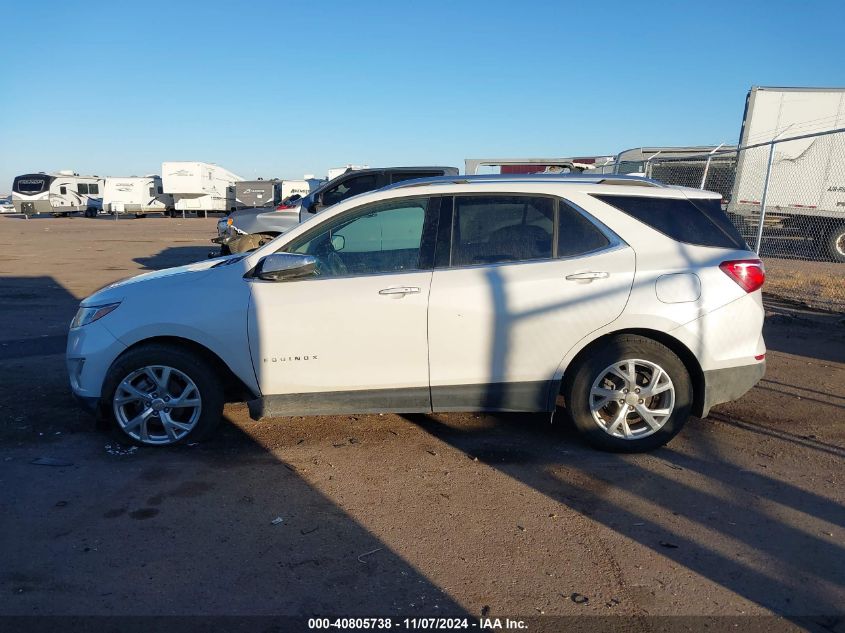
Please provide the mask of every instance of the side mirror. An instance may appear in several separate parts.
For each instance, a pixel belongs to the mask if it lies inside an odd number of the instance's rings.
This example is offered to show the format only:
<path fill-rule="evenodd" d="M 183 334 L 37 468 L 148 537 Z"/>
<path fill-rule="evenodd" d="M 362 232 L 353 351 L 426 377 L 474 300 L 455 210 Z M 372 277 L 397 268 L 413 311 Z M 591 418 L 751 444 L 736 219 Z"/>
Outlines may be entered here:
<path fill-rule="evenodd" d="M 331 244 L 334 251 L 342 251 L 345 247 L 345 237 L 340 234 L 336 234 L 331 237 Z"/>
<path fill-rule="evenodd" d="M 310 255 L 290 253 L 275 253 L 266 256 L 259 262 L 255 270 L 254 276 L 265 281 L 287 281 L 307 278 L 315 275 L 317 262 L 316 258 Z"/>

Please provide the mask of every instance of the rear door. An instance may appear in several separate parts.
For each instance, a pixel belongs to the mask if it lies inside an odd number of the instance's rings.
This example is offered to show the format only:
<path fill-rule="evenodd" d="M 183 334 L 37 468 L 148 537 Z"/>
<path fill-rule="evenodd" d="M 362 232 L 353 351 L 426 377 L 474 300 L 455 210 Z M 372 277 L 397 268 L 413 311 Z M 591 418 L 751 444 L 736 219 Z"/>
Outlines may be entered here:
<path fill-rule="evenodd" d="M 634 251 L 613 234 L 567 202 L 550 197 L 488 194 L 480 196 L 456 196 L 452 205 L 444 205 L 441 226 L 451 226 L 451 240 L 447 231 L 440 231 L 429 305 L 429 356 L 432 404 L 434 411 L 463 410 L 549 410 L 551 397 L 550 386 L 557 367 L 568 350 L 587 334 L 611 322 L 622 312 L 631 289 L 635 270 Z"/>

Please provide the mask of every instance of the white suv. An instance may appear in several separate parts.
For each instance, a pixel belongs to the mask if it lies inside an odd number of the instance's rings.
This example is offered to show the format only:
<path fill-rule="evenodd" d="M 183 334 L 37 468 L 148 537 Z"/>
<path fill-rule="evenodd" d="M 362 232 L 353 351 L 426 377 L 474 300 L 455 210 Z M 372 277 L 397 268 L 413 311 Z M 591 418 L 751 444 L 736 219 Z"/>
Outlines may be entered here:
<path fill-rule="evenodd" d="M 509 177 L 452 177 L 408 182 L 348 199 L 253 252 L 142 275 L 109 286 L 84 300 L 71 326 L 66 357 L 72 388 L 79 400 L 114 421 L 129 440 L 148 445 L 165 445 L 202 438 L 219 421 L 226 398 L 247 399 L 252 417 L 379 412 L 506 411 L 554 412 L 559 395 L 577 429 L 596 447 L 619 451 L 651 450 L 671 440 L 691 415 L 705 416 L 713 405 L 740 397 L 764 375 L 762 291 L 764 269 L 721 210 L 718 194 L 663 185 L 642 179 L 546 175 Z"/>

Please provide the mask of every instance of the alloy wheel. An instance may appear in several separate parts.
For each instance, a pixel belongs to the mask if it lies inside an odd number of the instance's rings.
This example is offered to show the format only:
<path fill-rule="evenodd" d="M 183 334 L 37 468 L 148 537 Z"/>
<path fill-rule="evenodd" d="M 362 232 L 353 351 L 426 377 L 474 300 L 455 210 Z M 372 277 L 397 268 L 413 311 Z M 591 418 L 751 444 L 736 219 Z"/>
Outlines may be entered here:
<path fill-rule="evenodd" d="M 592 416 L 597 425 L 611 436 L 627 440 L 634 440 L 649 436 L 660 430 L 670 418 L 675 405 L 675 388 L 670 376 L 658 365 L 650 361 L 639 359 L 627 359 L 612 364 L 599 373 L 591 388 L 589 402 Z"/>
<path fill-rule="evenodd" d="M 175 443 L 189 434 L 197 424 L 202 410 L 202 399 L 198 388 L 189 376 L 176 368 L 162 365 L 150 365 L 135 370 L 126 376 L 117 386 L 113 399 L 113 409 L 117 422 L 125 433 L 141 443 L 158 445 Z"/>

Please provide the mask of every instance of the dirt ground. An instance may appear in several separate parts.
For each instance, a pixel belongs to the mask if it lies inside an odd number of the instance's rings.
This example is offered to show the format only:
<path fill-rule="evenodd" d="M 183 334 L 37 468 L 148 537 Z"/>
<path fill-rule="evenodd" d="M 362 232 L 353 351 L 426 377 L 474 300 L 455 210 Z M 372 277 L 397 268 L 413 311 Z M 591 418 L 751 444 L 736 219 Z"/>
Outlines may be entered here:
<path fill-rule="evenodd" d="M 66 329 L 80 299 L 115 279 L 206 257 L 217 219 L 24 219 L 0 219 L 0 615 L 471 616 L 530 618 L 531 630 L 563 630 L 575 622 L 553 616 L 636 616 L 590 620 L 638 631 L 660 629 L 667 621 L 654 616 L 712 616 L 708 623 L 762 623 L 766 631 L 795 626 L 831 631 L 845 631 L 845 324 L 838 318 L 774 306 L 766 325 L 768 372 L 762 383 L 738 402 L 717 407 L 706 420 L 694 419 L 669 446 L 647 455 L 609 455 L 586 448 L 562 422 L 535 415 L 344 416 L 250 421 L 244 405 L 227 405 L 224 423 L 213 438 L 197 446 L 168 449 L 130 449 L 100 429 L 71 400 L 63 359 Z M 49 458 L 59 465 L 34 465 L 36 458 Z"/>

